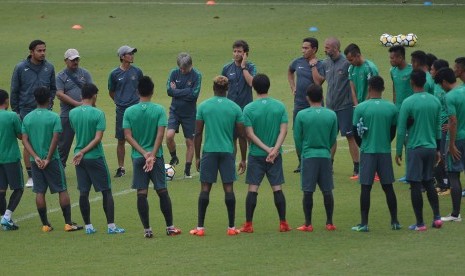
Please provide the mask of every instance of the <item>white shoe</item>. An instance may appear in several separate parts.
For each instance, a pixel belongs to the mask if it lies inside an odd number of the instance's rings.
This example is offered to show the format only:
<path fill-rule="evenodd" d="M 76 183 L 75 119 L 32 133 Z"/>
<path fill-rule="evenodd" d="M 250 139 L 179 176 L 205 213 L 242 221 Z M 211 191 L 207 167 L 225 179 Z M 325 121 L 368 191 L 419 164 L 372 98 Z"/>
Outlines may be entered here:
<path fill-rule="evenodd" d="M 463 221 L 462 220 L 461 216 L 459 213 L 458 217 L 453 216 L 450 214 L 449 214 L 445 217 L 441 217 L 441 220 L 444 221 L 459 222 Z"/>
<path fill-rule="evenodd" d="M 33 182 L 32 178 L 28 178 L 28 179 L 25 185 L 26 188 L 32 188 L 33 186 Z"/>

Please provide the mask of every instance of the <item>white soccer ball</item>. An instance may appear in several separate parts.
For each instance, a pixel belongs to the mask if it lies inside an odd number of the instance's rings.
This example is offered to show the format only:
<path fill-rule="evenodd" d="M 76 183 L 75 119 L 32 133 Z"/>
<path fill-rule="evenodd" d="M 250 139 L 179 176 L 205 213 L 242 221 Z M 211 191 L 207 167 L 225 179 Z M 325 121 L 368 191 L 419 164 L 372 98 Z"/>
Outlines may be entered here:
<path fill-rule="evenodd" d="M 392 36 L 386 33 L 385 33 L 381 35 L 379 40 L 382 45 L 386 47 L 388 47 L 392 46 L 392 45 L 390 41 Z"/>
<path fill-rule="evenodd" d="M 175 169 L 175 167 L 169 164 L 165 164 L 165 174 L 166 180 L 170 181 L 173 180 L 176 172 Z"/>
<path fill-rule="evenodd" d="M 416 44 L 418 39 L 416 35 L 412 33 L 410 33 L 406 35 L 404 41 L 403 39 L 402 43 L 404 46 L 412 47 Z"/>

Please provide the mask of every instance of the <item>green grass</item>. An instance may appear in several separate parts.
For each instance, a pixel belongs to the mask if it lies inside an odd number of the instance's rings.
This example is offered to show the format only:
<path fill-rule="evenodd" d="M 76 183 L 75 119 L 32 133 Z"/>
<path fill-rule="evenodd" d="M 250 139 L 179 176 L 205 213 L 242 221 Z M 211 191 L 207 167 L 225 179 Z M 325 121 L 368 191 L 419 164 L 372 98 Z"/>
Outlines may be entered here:
<path fill-rule="evenodd" d="M 48 215 L 57 232 L 45 233 L 40 232 L 40 221 L 36 214 L 33 193 L 28 189 L 13 217 L 22 218 L 18 232 L 0 232 L 0 240 L 3 246 L 0 274 L 83 274 L 315 274 L 460 274 L 457 252 L 463 252 L 463 224 L 448 224 L 441 230 L 429 230 L 424 233 L 412 233 L 405 229 L 414 220 L 408 186 L 396 183 L 400 219 L 405 228 L 395 232 L 389 229 L 389 216 L 381 188 L 377 184 L 373 190 L 369 233 L 352 233 L 349 228 L 359 222 L 359 185 L 348 180 L 352 168 L 346 142 L 341 139 L 335 163 L 335 223 L 339 228 L 334 234 L 324 230 L 325 217 L 321 193 L 315 193 L 314 233 L 279 233 L 277 216 L 271 191 L 266 181 L 260 191 L 254 221 L 256 234 L 226 237 L 227 218 L 221 186 L 214 186 L 206 220 L 207 236 L 203 238 L 192 237 L 186 232 L 197 224 L 198 174 L 191 180 L 177 179 L 169 184 L 175 222 L 185 233 L 175 238 L 164 235 L 164 223 L 155 193 L 150 191 L 151 223 L 156 235 L 151 241 L 143 239 L 142 227 L 137 214 L 135 193 L 130 190 L 132 171 L 128 154 L 126 160 L 128 175 L 113 181 L 116 210 L 116 222 L 128 230 L 125 235 L 110 236 L 105 233 L 105 221 L 98 194 L 92 193 L 92 220 L 99 233 L 89 237 L 81 233 L 65 233 L 61 230 L 63 223 L 56 196 L 47 195 L 49 209 L 56 209 Z M 9 90 L 11 73 L 16 63 L 27 55 L 27 46 L 32 39 L 40 38 L 47 42 L 48 60 L 55 65 L 57 72 L 64 67 L 63 54 L 67 48 L 78 48 L 82 57 L 81 66 L 90 71 L 101 93 L 96 104 L 106 112 L 108 127 L 103 139 L 108 163 L 113 173 L 116 168 L 114 129 L 114 106 L 107 94 L 106 83 L 109 72 L 120 63 L 115 52 L 123 43 L 137 47 L 136 64 L 156 81 L 155 101 L 168 107 L 170 100 L 165 92 L 165 81 L 180 51 L 190 51 L 195 65 L 203 74 L 203 84 L 199 102 L 211 96 L 211 80 L 231 58 L 231 43 L 238 38 L 246 39 L 251 47 L 250 60 L 256 63 L 259 71 L 268 74 L 272 80 L 271 94 L 285 103 L 291 115 L 292 101 L 287 82 L 287 68 L 291 60 L 299 56 L 302 38 L 315 35 L 321 42 L 319 57 L 324 58 L 323 41 L 327 36 L 338 36 L 344 46 L 352 42 L 359 44 L 365 57 L 375 61 L 390 88 L 388 50 L 380 45 L 377 38 L 383 33 L 397 34 L 414 32 L 420 38 L 417 47 L 407 50 L 421 49 L 451 61 L 463 54 L 462 20 L 465 7 L 436 6 L 422 7 L 423 1 L 407 1 L 420 6 L 402 5 L 397 1 L 375 1 L 394 6 L 344 6 L 306 5 L 307 1 L 292 1 L 302 5 L 281 5 L 284 1 L 242 1 L 238 4 L 252 3 L 257 5 L 225 5 L 234 1 L 219 1 L 213 8 L 202 5 L 174 5 L 125 1 L 85 1 L 66 3 L 55 1 L 3 2 L 0 6 L 2 21 L 0 32 L 2 39 L 0 86 Z M 301 226 L 303 219 L 298 176 L 291 172 L 297 165 L 290 128 L 284 155 L 288 220 L 292 227 Z M 235 186 L 237 202 L 237 226 L 243 222 L 246 186 L 242 175 Z M 72 203 L 78 202 L 74 169 L 68 166 L 67 177 Z M 443 215 L 450 210 L 450 197 L 443 197 L 440 202 Z M 78 206 L 73 208 L 73 220 L 82 222 Z M 429 220 L 431 212 L 425 198 L 424 216 Z M 330 1 L 334 3 L 366 3 L 371 1 Z M 396 176 L 400 178 L 405 168 L 395 167 Z M 84 28 L 79 31 L 70 29 L 73 24 L 81 24 Z M 314 34 L 308 31 L 309 26 L 317 26 L 320 30 Z M 433 3 L 463 3 L 456 0 L 444 0 Z M 185 148 L 180 144 L 178 150 L 183 157 Z M 384 98 L 392 98 L 388 88 Z M 176 142 L 183 144 L 180 134 Z"/>

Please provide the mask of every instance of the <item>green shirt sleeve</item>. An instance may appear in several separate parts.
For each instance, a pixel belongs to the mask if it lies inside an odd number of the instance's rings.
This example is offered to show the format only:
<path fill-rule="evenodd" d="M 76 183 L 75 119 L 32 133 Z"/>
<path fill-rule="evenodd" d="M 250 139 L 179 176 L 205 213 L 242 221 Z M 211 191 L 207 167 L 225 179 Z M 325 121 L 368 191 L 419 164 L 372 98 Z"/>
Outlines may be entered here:
<path fill-rule="evenodd" d="M 293 133 L 295 145 L 298 153 L 302 153 L 302 129 L 300 121 L 301 120 L 300 117 L 302 117 L 298 115 L 301 115 L 298 113 L 295 120 Z"/>
<path fill-rule="evenodd" d="M 408 116 L 408 107 L 406 103 L 404 101 L 404 103 L 401 107 L 398 120 L 397 127 L 396 149 L 396 155 L 401 156 L 402 156 L 402 152 L 404 143 L 405 141 L 406 127 L 406 123 Z"/>

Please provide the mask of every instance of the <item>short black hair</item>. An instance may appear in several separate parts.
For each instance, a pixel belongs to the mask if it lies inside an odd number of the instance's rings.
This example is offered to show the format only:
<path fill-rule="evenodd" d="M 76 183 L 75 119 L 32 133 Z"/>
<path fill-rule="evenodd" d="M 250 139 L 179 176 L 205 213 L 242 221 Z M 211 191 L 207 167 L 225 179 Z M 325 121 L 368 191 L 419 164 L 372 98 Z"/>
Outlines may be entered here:
<path fill-rule="evenodd" d="M 465 57 L 460 57 L 456 59 L 455 58 L 455 63 L 463 70 L 465 70 Z"/>
<path fill-rule="evenodd" d="M 384 83 L 384 81 L 382 77 L 380 76 L 372 76 L 368 81 L 368 87 L 377 92 L 383 92 L 385 88 Z"/>
<path fill-rule="evenodd" d="M 0 90 L 0 105 L 2 105 L 9 99 L 9 95 L 8 94 L 5 90 L 1 89 Z"/>
<path fill-rule="evenodd" d="M 421 66 L 423 66 L 427 65 L 427 56 L 425 52 L 420 50 L 418 50 L 411 53 L 412 62 L 413 60 Z"/>
<path fill-rule="evenodd" d="M 418 69 L 414 69 L 416 70 L 413 70 L 410 76 L 410 79 L 415 87 L 424 87 L 424 86 L 426 82 L 426 73 L 422 70 Z"/>
<path fill-rule="evenodd" d="M 318 40 L 316 38 L 310 37 L 308 37 L 303 39 L 303 43 L 306 42 L 310 43 L 312 48 L 316 48 L 318 51 L 318 45 L 319 47 Z"/>
<path fill-rule="evenodd" d="M 138 91 L 139 95 L 143 97 L 147 97 L 153 95 L 154 89 L 154 84 L 152 80 L 149 76 L 144 76 L 140 79 L 139 80 L 138 87 Z"/>
<path fill-rule="evenodd" d="M 252 81 L 252 85 L 257 94 L 267 94 L 270 86 L 270 80 L 267 75 L 263 74 L 258 74 L 254 76 Z"/>
<path fill-rule="evenodd" d="M 215 93 L 222 96 L 226 94 L 228 90 L 229 84 L 228 78 L 224 76 L 218 76 L 213 79 L 213 89 Z"/>
<path fill-rule="evenodd" d="M 91 99 L 94 95 L 98 94 L 98 90 L 99 91 L 96 85 L 92 83 L 88 83 L 84 84 L 81 90 L 81 94 L 83 99 Z"/>
<path fill-rule="evenodd" d="M 349 53 L 353 56 L 358 55 L 356 54 L 361 54 L 361 51 L 358 45 L 353 43 L 351 43 L 346 47 L 344 51 L 344 55 L 346 55 L 346 57 Z"/>
<path fill-rule="evenodd" d="M 430 68 L 431 68 L 433 63 L 435 63 L 433 62 L 439 59 L 435 56 L 435 55 L 431 53 L 427 53 L 426 56 L 427 58 L 426 63 L 429 69 Z"/>
<path fill-rule="evenodd" d="M 41 45 L 46 45 L 46 43 L 44 41 L 40 40 L 33 40 L 29 45 L 29 50 L 35 50 L 36 46 Z"/>
<path fill-rule="evenodd" d="M 456 82 L 456 78 L 454 72 L 451 68 L 447 67 L 445 67 L 440 69 L 439 69 L 434 78 L 435 83 L 440 84 L 442 84 L 443 81 L 445 81 L 448 83 L 452 84 Z"/>
<path fill-rule="evenodd" d="M 395 53 L 402 56 L 403 59 L 405 59 L 405 50 L 404 46 L 400 45 L 394 45 L 396 46 L 391 46 L 388 51 L 390 53 Z"/>
<path fill-rule="evenodd" d="M 51 97 L 51 92 L 49 88 L 42 86 L 38 87 L 34 90 L 34 96 L 36 101 L 39 105 L 43 105 L 47 104 Z"/>
<path fill-rule="evenodd" d="M 442 59 L 439 59 L 435 60 L 432 64 L 432 68 L 434 65 L 435 70 L 438 71 L 443 68 L 449 67 L 449 65 L 448 61 Z"/>
<path fill-rule="evenodd" d="M 307 95 L 311 102 L 316 102 L 314 103 L 322 102 L 323 98 L 323 90 L 321 86 L 316 84 L 310 84 L 307 89 Z"/>
<path fill-rule="evenodd" d="M 247 53 L 249 52 L 249 47 L 248 43 L 244 40 L 238 40 L 234 42 L 232 47 L 233 49 L 236 48 L 241 48 L 242 46 L 242 48 L 246 54 Z"/>

